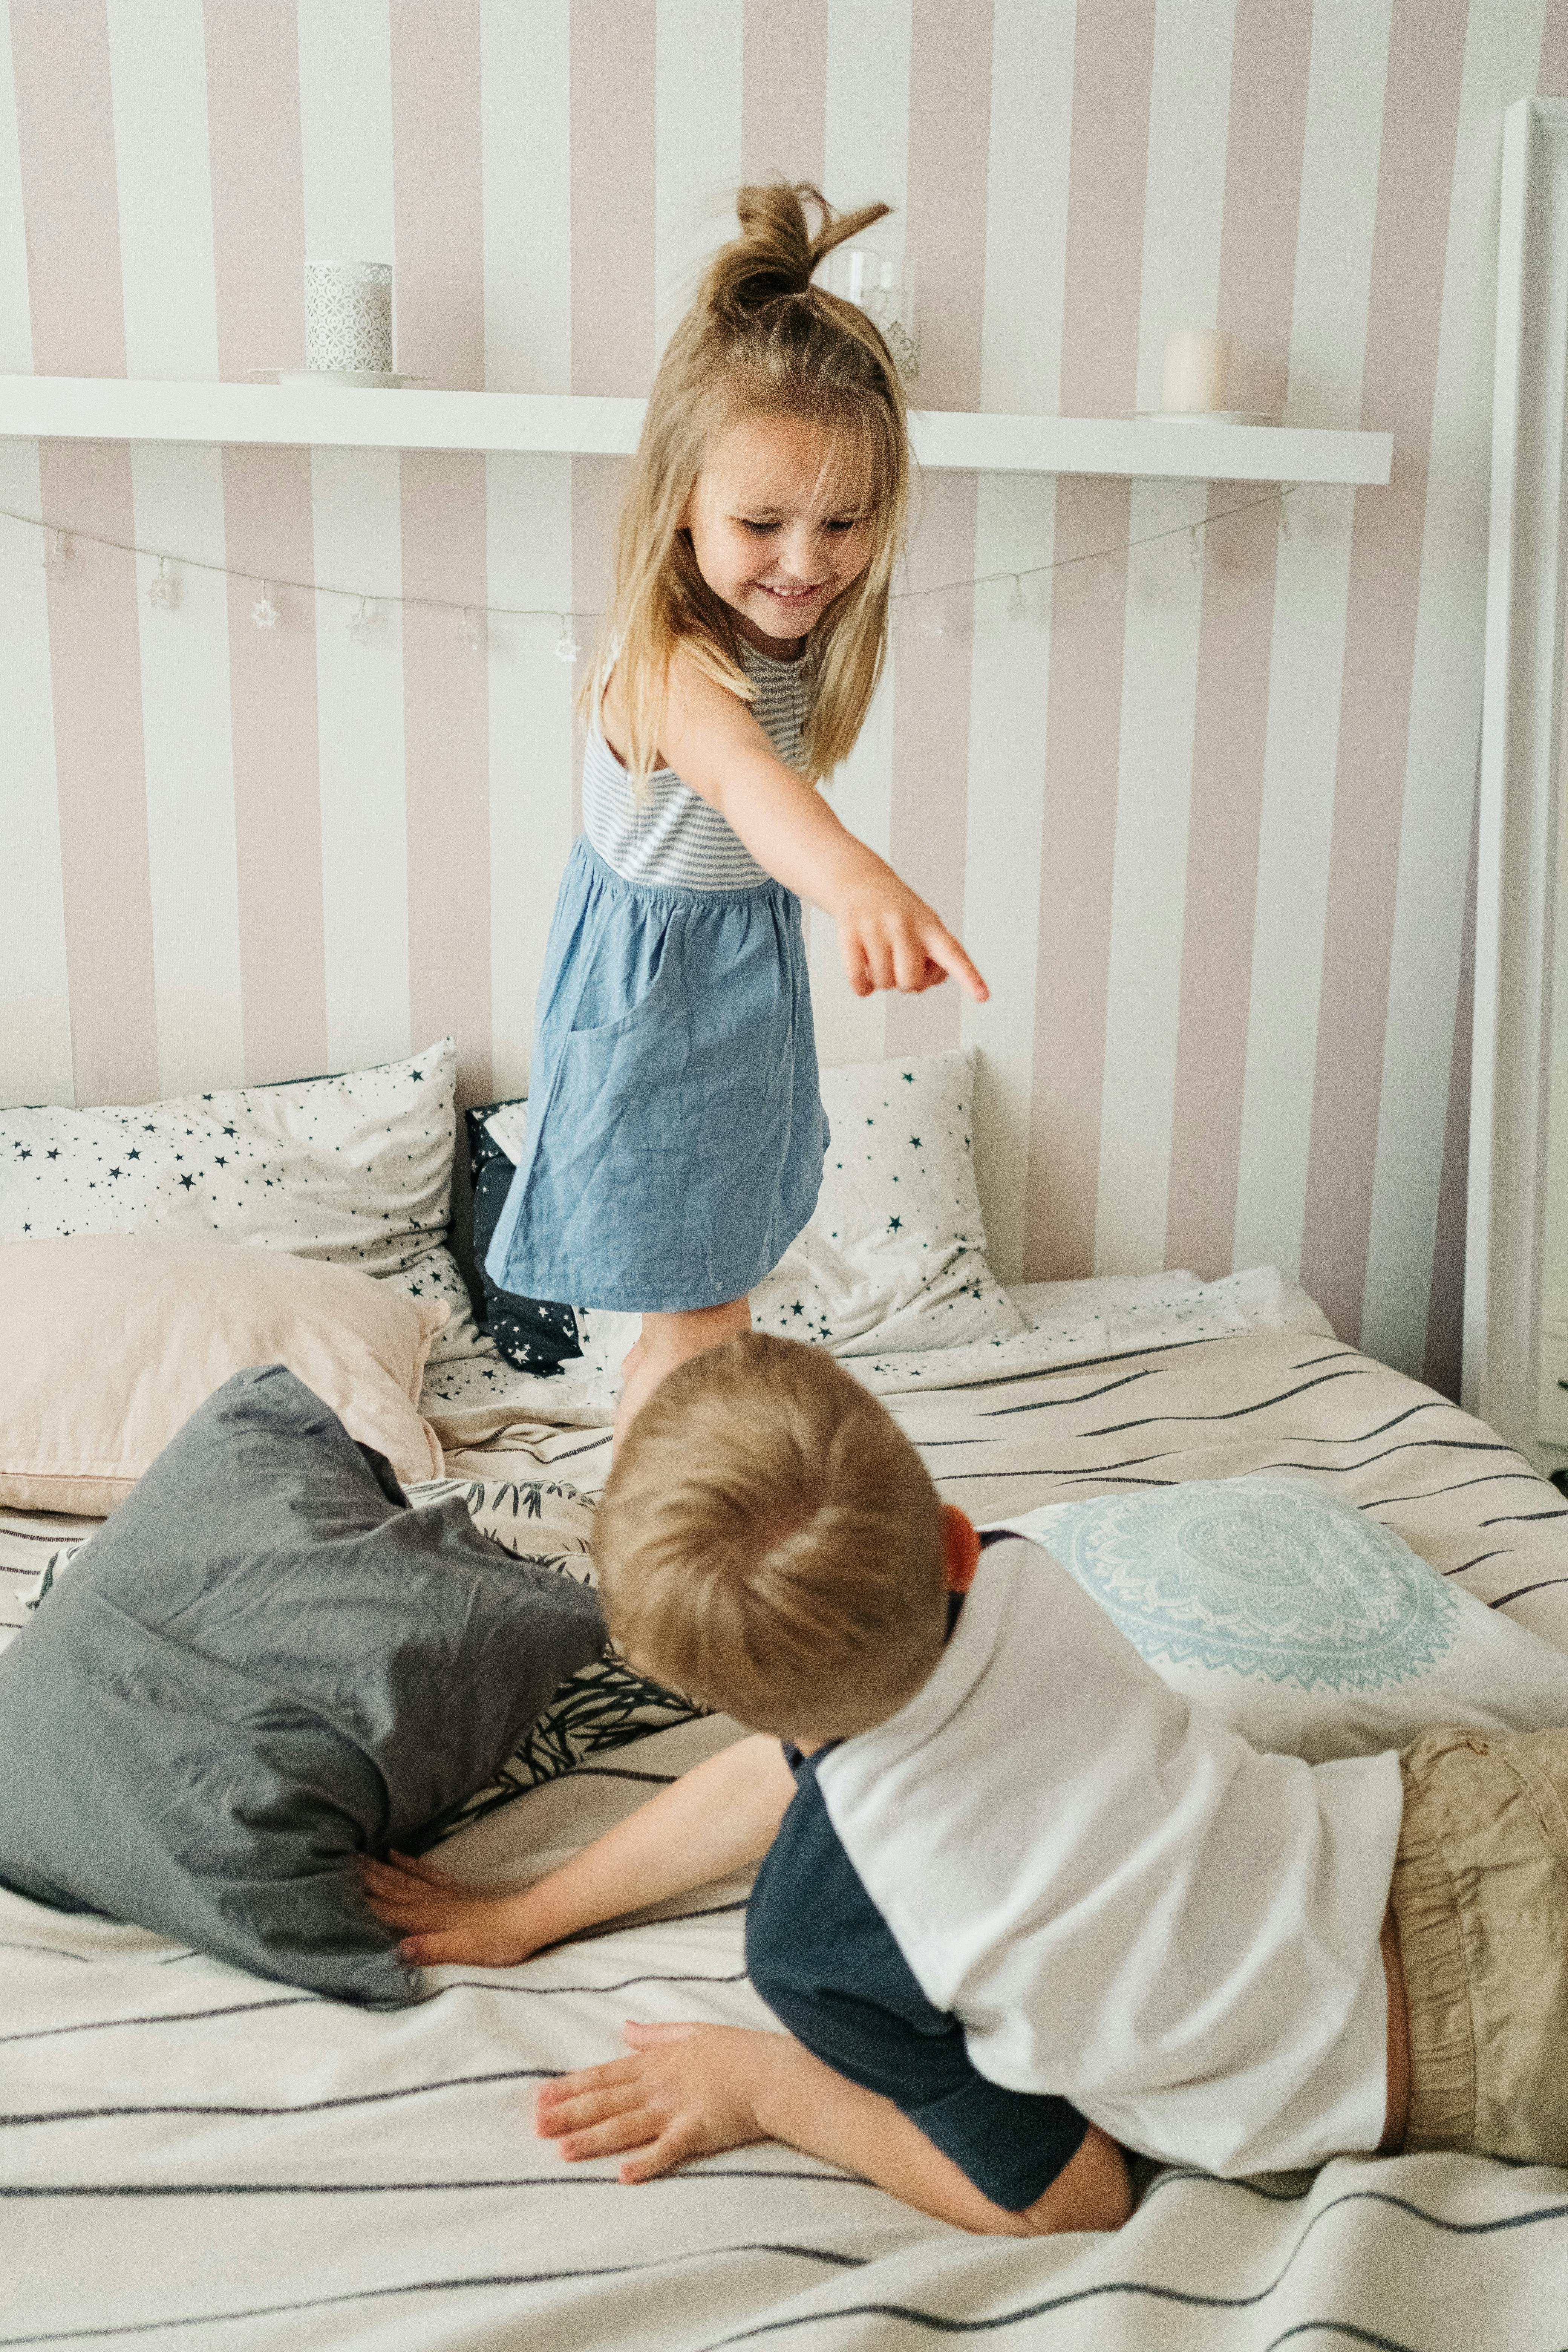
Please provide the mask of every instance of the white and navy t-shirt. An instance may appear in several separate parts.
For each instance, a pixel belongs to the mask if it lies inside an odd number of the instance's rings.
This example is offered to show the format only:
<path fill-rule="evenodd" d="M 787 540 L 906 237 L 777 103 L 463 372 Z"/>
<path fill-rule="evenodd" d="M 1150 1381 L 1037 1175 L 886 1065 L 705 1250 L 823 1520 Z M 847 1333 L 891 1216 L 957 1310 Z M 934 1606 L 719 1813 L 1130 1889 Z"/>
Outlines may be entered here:
<path fill-rule="evenodd" d="M 1042 2132 L 1063 2130 L 1049 2102 L 1063 2101 L 1132 2148 L 1226 2175 L 1317 2165 L 1333 2154 L 1376 2147 L 1386 2103 L 1386 1991 L 1379 1940 L 1404 1811 L 1398 1759 L 1391 1753 L 1319 1765 L 1257 1752 L 1203 1709 L 1173 1693 L 1065 1570 L 1037 1545 L 1011 1536 L 988 1545 L 933 1675 L 895 1717 L 813 1758 L 814 1802 L 826 1820 L 795 1864 L 789 1840 L 758 1882 L 765 1901 L 757 1990 L 803 2041 L 855 2080 L 871 2079 L 829 2048 L 807 2013 L 814 1969 L 824 1990 L 817 2009 L 853 2030 L 856 1953 L 837 1954 L 823 1891 L 832 1870 L 849 1873 L 875 1920 L 854 1930 L 868 1952 L 882 1929 L 923 2000 L 933 2042 L 958 2024 L 967 2067 L 994 2089 L 1036 2100 Z M 953 2065 L 950 2082 L 1000 2136 L 1012 2128 Z M 965 2131 L 948 2151 L 999 2202 L 1007 2202 L 970 2162 Z M 920 2107 L 881 2079 L 874 2081 L 927 2128 Z M 780 1961 L 773 1950 L 792 1936 L 800 1951 Z"/>
<path fill-rule="evenodd" d="M 968 2055 L 962 2023 L 927 2000 L 846 1853 L 823 1804 L 816 1759 L 786 1748 L 798 1788 L 752 1887 L 746 1926 L 746 1963 L 754 1989 L 798 2041 L 840 2074 L 892 2100 L 995 2204 L 1018 2212 L 1036 2200 L 1075 2153 L 1087 2129 L 1083 2117 L 1058 2097 L 1007 2090 L 980 2074 Z"/>

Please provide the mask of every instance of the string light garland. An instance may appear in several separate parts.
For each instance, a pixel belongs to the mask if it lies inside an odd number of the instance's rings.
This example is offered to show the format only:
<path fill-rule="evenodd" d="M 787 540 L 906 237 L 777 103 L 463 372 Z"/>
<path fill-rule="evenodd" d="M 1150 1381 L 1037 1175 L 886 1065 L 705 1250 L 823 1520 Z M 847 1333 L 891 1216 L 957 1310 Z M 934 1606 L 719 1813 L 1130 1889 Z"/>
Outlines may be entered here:
<path fill-rule="evenodd" d="M 274 585 L 309 595 L 342 598 L 352 605 L 346 634 L 356 646 L 372 642 L 375 605 L 416 606 L 456 615 L 455 641 L 464 652 L 478 654 L 486 640 L 479 621 L 498 618 L 554 621 L 560 630 L 552 652 L 563 664 L 575 665 L 583 650 L 573 624 L 602 617 L 557 608 L 458 604 L 448 599 L 404 594 L 386 595 L 324 583 L 259 577 L 243 569 L 189 556 L 175 556 L 93 532 L 55 525 L 43 519 L 0 507 L 0 518 L 40 530 L 48 541 L 42 566 L 54 579 L 68 577 L 73 562 L 70 541 L 79 540 L 158 562 L 145 591 L 150 607 L 173 611 L 179 604 L 178 581 L 169 565 L 252 582 L 261 592 L 249 614 L 258 632 L 277 629 L 283 616 L 271 596 Z M 1005 614 L 1014 624 L 1027 621 L 1032 607 L 1025 583 L 1084 563 L 1099 563 L 1097 590 L 1101 598 L 1120 605 L 1126 593 L 1125 569 L 1111 561 L 1170 538 L 1186 535 L 1190 567 L 1196 576 L 1205 571 L 1206 532 L 1215 525 L 1267 506 L 1279 506 L 1280 533 L 1289 541 L 1292 535 L 1287 500 L 1299 486 L 1289 483 L 1191 524 L 1179 524 L 1102 549 L 1088 550 L 1034 565 L 893 592 L 891 602 L 920 600 L 919 627 L 925 637 L 939 640 L 946 632 L 941 599 L 1005 583 L 1012 585 Z"/>

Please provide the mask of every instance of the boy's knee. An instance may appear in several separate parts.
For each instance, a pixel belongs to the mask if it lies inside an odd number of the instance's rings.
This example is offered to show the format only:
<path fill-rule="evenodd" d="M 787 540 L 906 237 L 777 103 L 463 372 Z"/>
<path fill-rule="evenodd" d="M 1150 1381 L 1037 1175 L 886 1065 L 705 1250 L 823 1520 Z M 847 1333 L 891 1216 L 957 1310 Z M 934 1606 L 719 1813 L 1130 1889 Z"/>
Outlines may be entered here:
<path fill-rule="evenodd" d="M 1090 2125 L 1075 2156 L 1037 2201 L 1017 2217 L 1027 2235 L 1039 2235 L 1082 2231 L 1110 2232 L 1120 2229 L 1131 2216 L 1133 2201 L 1130 2174 L 1121 2147 L 1099 2127 Z"/>

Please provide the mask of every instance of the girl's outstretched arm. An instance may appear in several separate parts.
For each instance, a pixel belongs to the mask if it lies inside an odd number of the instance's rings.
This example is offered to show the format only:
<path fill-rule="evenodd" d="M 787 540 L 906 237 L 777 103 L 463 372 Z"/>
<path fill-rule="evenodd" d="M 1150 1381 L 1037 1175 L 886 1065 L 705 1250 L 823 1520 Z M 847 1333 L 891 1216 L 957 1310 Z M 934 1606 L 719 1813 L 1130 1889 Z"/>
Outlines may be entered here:
<path fill-rule="evenodd" d="M 859 996 L 882 987 L 917 992 L 952 975 L 980 1002 L 989 994 L 985 983 L 955 936 L 882 859 L 847 831 L 817 793 L 777 757 L 750 708 L 678 652 L 671 660 L 659 751 L 686 783 L 718 809 L 752 856 L 777 880 L 834 918 L 850 987 Z M 605 722 L 614 725 L 613 683 L 605 702 Z"/>
<path fill-rule="evenodd" d="M 461 1963 L 504 1967 L 596 1924 L 721 1877 L 767 1852 L 796 1785 L 777 1740 L 759 1734 L 740 1741 L 691 1769 L 558 1869 L 522 1890 L 499 1895 L 475 1888 L 426 1863 L 402 1857 L 362 1865 L 367 1901 L 382 1922 L 402 1931 L 401 1954 L 414 1966 Z"/>

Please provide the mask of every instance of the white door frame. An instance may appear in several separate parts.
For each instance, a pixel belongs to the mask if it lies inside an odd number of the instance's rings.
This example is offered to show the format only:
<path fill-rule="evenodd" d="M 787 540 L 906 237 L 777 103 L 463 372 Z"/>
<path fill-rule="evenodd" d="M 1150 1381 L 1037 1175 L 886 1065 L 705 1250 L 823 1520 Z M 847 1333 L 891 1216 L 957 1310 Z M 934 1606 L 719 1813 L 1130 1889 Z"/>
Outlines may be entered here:
<path fill-rule="evenodd" d="M 1474 1024 L 1464 1324 L 1463 1402 L 1529 1458 L 1534 1458 L 1538 1406 L 1540 1291 L 1549 1110 L 1550 1011 L 1559 784 L 1564 562 L 1564 429 L 1568 415 L 1568 102 L 1527 99 L 1509 109 L 1504 128 L 1483 716 L 1480 755 Z"/>

